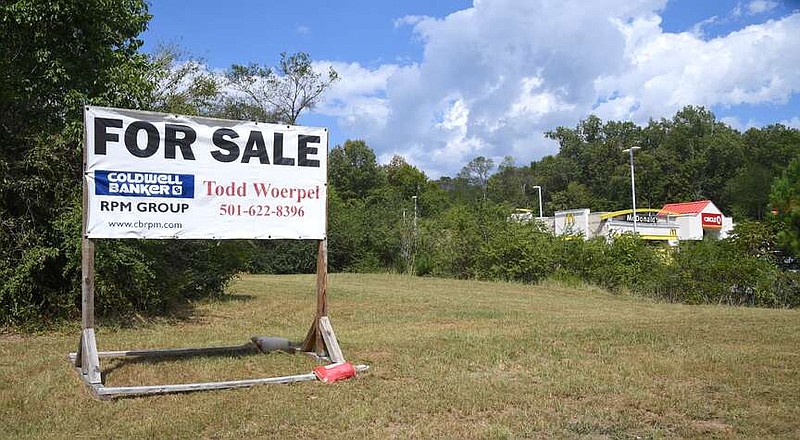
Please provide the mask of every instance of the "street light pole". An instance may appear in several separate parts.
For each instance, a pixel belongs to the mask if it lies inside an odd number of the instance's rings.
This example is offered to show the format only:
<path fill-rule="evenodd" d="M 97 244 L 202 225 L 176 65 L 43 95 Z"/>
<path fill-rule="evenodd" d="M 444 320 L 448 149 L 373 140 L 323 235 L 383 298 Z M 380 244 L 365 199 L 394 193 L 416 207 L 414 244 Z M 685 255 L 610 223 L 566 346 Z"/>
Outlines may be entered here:
<path fill-rule="evenodd" d="M 542 203 L 542 194 L 541 190 L 542 190 L 541 186 L 537 185 L 532 187 L 538 190 L 539 202 L 539 218 L 540 220 L 543 216 Z"/>
<path fill-rule="evenodd" d="M 622 151 L 624 153 L 629 153 L 630 158 L 631 178 L 632 201 L 633 219 L 633 230 L 634 234 L 637 234 L 637 223 L 636 206 L 635 183 L 634 165 L 634 161 L 633 157 L 634 151 L 639 149 L 642 147 L 633 147 L 629 148 Z"/>
<path fill-rule="evenodd" d="M 413 223 L 415 235 L 416 235 L 417 221 L 417 211 L 418 213 L 417 206 L 417 202 L 418 196 L 414 195 L 412 197 L 414 204 L 414 212 Z"/>

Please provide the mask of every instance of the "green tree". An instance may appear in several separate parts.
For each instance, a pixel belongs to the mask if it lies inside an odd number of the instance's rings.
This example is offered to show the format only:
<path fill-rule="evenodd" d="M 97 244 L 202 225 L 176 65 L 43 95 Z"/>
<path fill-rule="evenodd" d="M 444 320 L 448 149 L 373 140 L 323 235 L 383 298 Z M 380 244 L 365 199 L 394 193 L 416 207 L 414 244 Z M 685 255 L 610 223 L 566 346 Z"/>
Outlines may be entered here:
<path fill-rule="evenodd" d="M 772 209 L 776 211 L 776 215 L 781 225 L 781 229 L 777 235 L 778 244 L 796 257 L 800 259 L 800 157 L 796 157 L 789 165 L 781 178 L 776 181 L 770 194 L 770 201 Z"/>
<path fill-rule="evenodd" d="M 244 94 L 258 107 L 275 122 L 294 124 L 302 112 L 313 108 L 318 104 L 326 90 L 339 79 L 338 73 L 330 66 L 325 74 L 315 70 L 310 56 L 306 53 L 301 52 L 291 55 L 283 52 L 277 66 L 273 67 L 252 63 L 248 65 L 234 64 L 226 74 L 229 84 Z"/>
<path fill-rule="evenodd" d="M 211 113 L 212 116 L 225 119 L 249 121 L 275 121 L 273 115 L 267 112 L 260 106 L 247 99 L 239 97 L 226 95 L 221 97 Z"/>
<path fill-rule="evenodd" d="M 537 184 L 529 167 L 516 167 L 514 164 L 514 158 L 507 155 L 498 167 L 498 172 L 492 175 L 489 180 L 488 189 L 489 195 L 491 199 L 497 202 L 506 202 L 516 207 L 521 208 L 530 207 L 538 204 L 538 194 L 533 187 Z"/>
<path fill-rule="evenodd" d="M 570 209 L 593 207 L 597 205 L 597 199 L 589 190 L 586 185 L 576 182 L 571 182 L 565 190 L 552 194 L 551 199 L 547 204 L 549 212 L 553 212 Z"/>
<path fill-rule="evenodd" d="M 387 183 L 400 195 L 401 199 L 408 199 L 414 196 L 418 196 L 427 184 L 428 180 L 424 172 L 413 166 L 407 163 L 403 157 L 395 155 L 388 164 L 383 167 L 386 173 Z"/>
<path fill-rule="evenodd" d="M 774 178 L 773 172 L 767 167 L 758 163 L 748 162 L 738 169 L 725 185 L 726 199 L 730 200 L 731 207 L 734 218 L 745 218 L 763 220 L 769 202 L 768 198 Z"/>
<path fill-rule="evenodd" d="M 478 156 L 465 165 L 459 173 L 457 177 L 466 181 L 470 185 L 481 189 L 483 200 L 486 200 L 489 178 L 494 167 L 494 161 L 490 158 L 486 158 L 483 156 Z"/>
<path fill-rule="evenodd" d="M 217 77 L 207 71 L 201 61 L 187 56 L 182 50 L 175 46 L 162 46 L 150 57 L 151 67 L 149 71 L 149 81 L 156 85 L 149 103 L 148 108 L 153 111 L 190 115 L 209 115 L 214 113 L 218 101 L 221 94 L 221 85 Z"/>
<path fill-rule="evenodd" d="M 138 52 L 142 42 L 136 37 L 144 30 L 149 19 L 146 2 L 139 0 L 122 0 L 118 2 L 55 0 L 4 2 L 0 8 L 0 114 L 0 135 L 4 140 L 0 152 L 0 280 L 0 324 L 26 322 L 38 317 L 62 317 L 75 312 L 79 282 L 75 250 L 80 239 L 80 184 L 82 177 L 82 109 L 86 103 L 136 108 L 147 102 L 152 95 L 154 84 L 147 79 L 150 67 L 146 56 Z"/>
<path fill-rule="evenodd" d="M 374 151 L 362 140 L 346 140 L 344 145 L 338 146 L 331 150 L 328 161 L 328 173 L 330 182 L 342 199 L 365 198 L 373 190 L 386 184 L 385 171 L 378 165 Z"/>
<path fill-rule="evenodd" d="M 735 216 L 763 220 L 769 203 L 770 187 L 775 179 L 779 177 L 793 158 L 800 154 L 800 130 L 789 128 L 779 124 L 758 128 L 751 128 L 742 136 L 743 148 L 743 163 L 735 172 L 728 182 L 725 188 L 727 197 Z"/>

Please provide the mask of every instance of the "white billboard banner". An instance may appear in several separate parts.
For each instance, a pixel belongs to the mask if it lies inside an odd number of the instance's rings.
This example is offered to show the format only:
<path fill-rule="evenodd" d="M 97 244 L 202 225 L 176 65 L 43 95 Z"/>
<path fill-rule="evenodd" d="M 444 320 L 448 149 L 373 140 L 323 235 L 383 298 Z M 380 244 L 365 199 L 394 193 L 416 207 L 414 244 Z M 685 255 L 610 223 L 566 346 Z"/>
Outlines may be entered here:
<path fill-rule="evenodd" d="M 208 239 L 324 239 L 326 234 L 327 162 L 328 131 L 324 128 L 282 125 L 214 119 L 99 107 L 85 107 L 85 176 L 88 193 L 87 218 L 87 238 Z"/>

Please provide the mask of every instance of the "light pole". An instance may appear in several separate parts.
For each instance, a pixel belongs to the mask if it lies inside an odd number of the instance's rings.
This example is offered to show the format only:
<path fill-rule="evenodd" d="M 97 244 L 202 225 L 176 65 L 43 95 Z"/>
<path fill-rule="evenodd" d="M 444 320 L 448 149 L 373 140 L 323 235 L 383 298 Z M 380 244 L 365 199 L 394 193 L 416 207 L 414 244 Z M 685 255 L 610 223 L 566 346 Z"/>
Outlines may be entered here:
<path fill-rule="evenodd" d="M 636 206 L 635 183 L 634 165 L 634 161 L 633 157 L 634 151 L 639 149 L 642 147 L 633 147 L 629 148 L 622 151 L 624 153 L 629 153 L 630 158 L 631 178 L 632 202 L 633 229 L 634 234 L 637 234 L 637 225 Z"/>
<path fill-rule="evenodd" d="M 542 190 L 541 186 L 537 185 L 532 187 L 538 190 L 539 206 L 539 219 L 543 218 L 542 201 L 542 194 L 541 190 Z"/>
<path fill-rule="evenodd" d="M 417 216 L 418 210 L 417 206 L 418 196 L 414 195 L 412 197 L 414 204 L 414 214 L 413 219 L 412 234 L 409 252 L 408 267 L 408 273 L 413 274 L 415 269 L 416 240 L 418 235 L 417 224 Z"/>
<path fill-rule="evenodd" d="M 414 195 L 412 197 L 414 204 L 414 211 L 413 224 L 415 233 L 416 233 L 417 221 L 417 202 L 418 196 Z"/>

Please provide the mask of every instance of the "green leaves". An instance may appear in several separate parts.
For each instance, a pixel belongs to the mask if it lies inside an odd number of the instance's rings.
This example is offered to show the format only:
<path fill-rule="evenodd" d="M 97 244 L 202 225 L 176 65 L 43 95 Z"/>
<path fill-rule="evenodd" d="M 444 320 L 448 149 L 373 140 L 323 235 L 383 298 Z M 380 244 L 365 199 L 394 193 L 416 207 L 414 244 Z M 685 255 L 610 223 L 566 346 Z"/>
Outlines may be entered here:
<path fill-rule="evenodd" d="M 146 3 L 136 0 L 122 0 L 118 2 L 56 0 L 52 1 L 19 1 L 0 5 L 0 35 L 0 133 L 5 143 L 0 151 L 0 168 L 3 177 L 0 181 L 0 272 L 3 283 L 0 289 L 0 325 L 21 323 L 43 318 L 50 319 L 70 316 L 75 312 L 79 289 L 78 264 L 75 242 L 79 243 L 82 133 L 82 108 L 88 102 L 106 105 L 132 106 L 144 101 L 153 87 L 146 77 L 148 66 L 145 56 L 137 53 L 142 42 L 136 36 L 145 29 L 149 17 Z"/>
<path fill-rule="evenodd" d="M 778 220 L 782 226 L 781 231 L 777 234 L 778 244 L 800 260 L 800 155 L 789 164 L 781 178 L 776 181 L 770 194 L 770 203 Z"/>
<path fill-rule="evenodd" d="M 302 112 L 314 108 L 320 101 L 324 92 L 339 79 L 338 73 L 330 66 L 326 73 L 315 70 L 310 56 L 306 53 L 287 54 L 285 51 L 280 57 L 278 65 L 274 67 L 253 63 L 246 65 L 235 64 L 225 73 L 230 85 L 247 97 L 247 102 L 261 109 L 262 113 L 270 119 L 268 122 L 295 124 Z"/>

